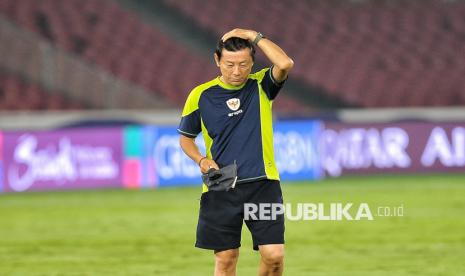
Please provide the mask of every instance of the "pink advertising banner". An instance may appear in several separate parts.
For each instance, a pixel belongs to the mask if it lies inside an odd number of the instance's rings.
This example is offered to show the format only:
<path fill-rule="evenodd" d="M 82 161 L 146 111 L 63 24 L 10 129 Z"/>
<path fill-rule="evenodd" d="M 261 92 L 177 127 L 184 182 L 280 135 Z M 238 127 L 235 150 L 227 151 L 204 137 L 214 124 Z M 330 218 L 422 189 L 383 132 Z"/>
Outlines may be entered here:
<path fill-rule="evenodd" d="M 0 133 L 0 192 L 2 192 L 4 188 L 3 187 L 3 165 L 3 135 L 1 131 Z"/>
<path fill-rule="evenodd" d="M 29 132 L 3 132 L 3 182 L 3 192 L 20 192 L 34 190 L 44 190 L 112 187 L 121 187 L 122 183 L 121 171 L 122 163 L 122 128 L 82 128 L 53 131 Z"/>
<path fill-rule="evenodd" d="M 392 173 L 415 172 L 465 172 L 465 123 L 438 123 L 416 122 L 400 122 L 402 123 L 372 124 L 326 123 L 323 131 L 320 136 L 320 143 L 321 165 L 326 175 L 332 177 L 349 174 Z"/>

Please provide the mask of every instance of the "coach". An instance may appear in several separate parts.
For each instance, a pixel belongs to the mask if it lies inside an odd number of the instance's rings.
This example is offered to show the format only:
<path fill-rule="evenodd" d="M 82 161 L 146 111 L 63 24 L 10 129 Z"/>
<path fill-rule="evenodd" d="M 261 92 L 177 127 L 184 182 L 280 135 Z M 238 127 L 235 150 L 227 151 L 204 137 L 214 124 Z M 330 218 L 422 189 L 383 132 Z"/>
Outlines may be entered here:
<path fill-rule="evenodd" d="M 282 203 L 282 195 L 279 179 L 279 174 L 274 161 L 272 118 L 272 104 L 283 85 L 294 63 L 281 48 L 258 32 L 251 30 L 235 29 L 223 35 L 218 43 L 214 56 L 215 61 L 221 72 L 220 76 L 193 89 L 187 99 L 179 126 L 180 144 L 184 152 L 199 165 L 201 172 L 205 173 L 212 168 L 218 169 L 236 162 L 238 178 L 234 189 L 227 191 L 208 191 L 208 187 L 204 184 L 201 198 L 197 234 L 196 247 L 214 250 L 215 256 L 215 275 L 235 275 L 239 252 L 242 225 L 244 221 L 244 203 Z M 284 215 L 279 215 L 276 220 L 246 220 L 245 222 L 252 235 L 254 250 L 259 250 L 261 257 L 259 268 L 259 275 L 282 275 L 284 251 Z M 259 48 L 271 62 L 272 66 L 251 74 L 254 61 L 255 47 Z M 206 157 L 202 156 L 195 144 L 195 138 L 201 131 L 206 145 Z"/>

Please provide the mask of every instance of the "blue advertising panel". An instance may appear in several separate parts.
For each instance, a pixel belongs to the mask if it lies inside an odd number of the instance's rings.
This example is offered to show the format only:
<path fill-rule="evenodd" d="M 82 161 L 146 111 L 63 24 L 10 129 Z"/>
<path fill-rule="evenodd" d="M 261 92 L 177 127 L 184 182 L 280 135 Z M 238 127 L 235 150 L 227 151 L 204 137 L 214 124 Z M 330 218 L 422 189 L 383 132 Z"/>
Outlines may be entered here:
<path fill-rule="evenodd" d="M 186 155 L 184 153 L 179 145 L 179 135 L 175 127 L 170 126 L 168 127 L 150 127 L 146 133 L 152 133 L 150 139 L 146 139 L 146 145 L 147 149 L 151 154 L 153 163 L 151 165 L 156 174 L 159 187 L 185 185 L 201 185 L 201 175 L 198 165 L 194 162 Z M 205 152 L 205 148 L 203 139 L 200 134 L 196 139 L 196 143 L 203 155 Z"/>
<path fill-rule="evenodd" d="M 282 181 L 303 181 L 319 179 L 323 175 L 320 163 L 320 159 L 318 147 L 319 136 L 323 126 L 320 121 L 292 121 L 286 122 L 284 121 L 275 123 L 274 128 L 274 140 L 275 158 L 278 169 L 280 173 L 280 177 Z"/>
<path fill-rule="evenodd" d="M 320 178 L 322 174 L 317 147 L 317 143 L 322 124 L 315 121 L 294 121 L 290 122 L 276 122 L 274 126 L 274 135 L 275 157 L 282 181 L 300 181 L 316 179 Z M 185 185 L 201 185 L 201 177 L 198 165 L 189 158 L 182 150 L 179 145 L 179 135 L 174 127 L 168 126 L 166 127 L 148 127 L 149 131 L 146 131 L 146 135 L 152 136 L 148 139 L 145 139 L 147 152 L 150 152 L 152 157 L 147 168 L 154 171 L 156 175 L 158 187 Z M 205 147 L 202 135 L 198 135 L 196 143 L 202 153 L 205 154 Z"/>

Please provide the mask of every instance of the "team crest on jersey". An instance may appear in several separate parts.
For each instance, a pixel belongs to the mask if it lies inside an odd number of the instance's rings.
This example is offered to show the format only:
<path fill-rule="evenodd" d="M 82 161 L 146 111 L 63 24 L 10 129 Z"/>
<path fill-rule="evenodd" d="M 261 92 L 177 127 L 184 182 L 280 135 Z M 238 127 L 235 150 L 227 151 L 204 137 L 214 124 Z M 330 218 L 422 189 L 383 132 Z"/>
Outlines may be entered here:
<path fill-rule="evenodd" d="M 229 108 L 234 111 L 238 110 L 240 106 L 240 99 L 236 98 L 232 98 L 228 100 L 227 99 L 226 103 Z"/>

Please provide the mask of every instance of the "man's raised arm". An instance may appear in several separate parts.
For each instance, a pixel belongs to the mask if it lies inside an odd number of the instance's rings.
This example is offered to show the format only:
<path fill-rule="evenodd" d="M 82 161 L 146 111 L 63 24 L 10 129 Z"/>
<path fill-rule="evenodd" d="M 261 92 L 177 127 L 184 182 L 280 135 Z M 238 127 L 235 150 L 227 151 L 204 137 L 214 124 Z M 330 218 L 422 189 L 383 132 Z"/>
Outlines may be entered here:
<path fill-rule="evenodd" d="M 255 31 L 251 30 L 241 29 L 235 29 L 223 35 L 222 40 L 225 41 L 231 37 L 237 37 L 249 40 L 258 46 L 272 63 L 274 65 L 272 74 L 274 79 L 278 82 L 281 82 L 285 80 L 290 70 L 293 68 L 294 64 L 293 60 L 276 44 L 270 40 L 264 37 L 259 33 Z"/>

